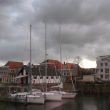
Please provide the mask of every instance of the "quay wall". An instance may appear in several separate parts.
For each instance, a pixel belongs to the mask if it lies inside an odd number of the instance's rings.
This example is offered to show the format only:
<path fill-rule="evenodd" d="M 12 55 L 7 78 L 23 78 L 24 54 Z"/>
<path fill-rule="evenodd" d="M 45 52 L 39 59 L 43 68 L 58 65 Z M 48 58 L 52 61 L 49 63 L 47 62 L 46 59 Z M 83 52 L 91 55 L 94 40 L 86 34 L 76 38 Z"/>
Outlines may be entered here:
<path fill-rule="evenodd" d="M 77 82 L 77 86 L 76 84 L 77 88 L 81 94 L 110 94 L 110 82 L 96 83 L 98 82 Z"/>

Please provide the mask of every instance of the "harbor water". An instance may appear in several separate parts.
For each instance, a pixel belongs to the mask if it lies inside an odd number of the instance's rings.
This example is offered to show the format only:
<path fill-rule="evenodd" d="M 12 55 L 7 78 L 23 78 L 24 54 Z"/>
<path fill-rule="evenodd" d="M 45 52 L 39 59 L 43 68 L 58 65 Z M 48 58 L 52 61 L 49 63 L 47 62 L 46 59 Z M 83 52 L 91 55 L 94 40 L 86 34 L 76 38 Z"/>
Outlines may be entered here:
<path fill-rule="evenodd" d="M 108 96 L 91 96 L 79 95 L 74 99 L 66 99 L 60 102 L 47 102 L 43 105 L 29 105 L 17 104 L 6 102 L 0 102 L 0 110 L 110 110 L 109 105 L 109 100 Z"/>

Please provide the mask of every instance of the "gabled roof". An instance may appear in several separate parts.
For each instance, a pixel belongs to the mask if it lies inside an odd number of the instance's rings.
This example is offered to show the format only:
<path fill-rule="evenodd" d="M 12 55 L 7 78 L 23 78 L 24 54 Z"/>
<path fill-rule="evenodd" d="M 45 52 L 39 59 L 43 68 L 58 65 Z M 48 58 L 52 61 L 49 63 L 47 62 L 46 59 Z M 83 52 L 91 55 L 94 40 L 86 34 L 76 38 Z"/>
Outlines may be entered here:
<path fill-rule="evenodd" d="M 47 59 L 47 60 L 41 63 L 41 64 L 45 64 L 46 61 L 48 63 L 46 64 L 52 65 L 56 67 L 56 69 L 72 69 L 77 66 L 75 65 L 77 64 L 70 63 L 66 63 L 65 61 L 63 65 L 60 61 L 51 59 Z"/>
<path fill-rule="evenodd" d="M 20 67 L 23 66 L 23 62 L 12 61 L 8 61 L 5 66 L 7 66 L 11 69 L 15 69 Z"/>
<path fill-rule="evenodd" d="M 56 69 L 60 69 L 64 66 L 63 65 L 60 61 L 56 60 L 49 59 L 47 60 L 48 64 L 52 64 L 57 67 L 56 68 Z"/>

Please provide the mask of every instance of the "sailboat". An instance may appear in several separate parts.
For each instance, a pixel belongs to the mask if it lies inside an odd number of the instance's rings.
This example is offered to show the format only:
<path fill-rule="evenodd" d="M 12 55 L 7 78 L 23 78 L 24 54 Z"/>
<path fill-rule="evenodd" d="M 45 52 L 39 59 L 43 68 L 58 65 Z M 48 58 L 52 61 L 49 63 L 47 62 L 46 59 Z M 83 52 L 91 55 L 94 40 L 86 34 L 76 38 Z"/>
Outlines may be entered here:
<path fill-rule="evenodd" d="M 46 21 L 45 24 L 45 84 L 46 88 L 45 86 L 45 91 L 41 93 L 45 96 L 45 100 L 48 101 L 61 101 L 62 99 L 62 94 L 53 92 L 51 91 L 47 91 L 47 79 L 46 81 L 47 75 L 47 51 L 46 38 Z"/>
<path fill-rule="evenodd" d="M 30 70 L 32 70 L 31 59 L 31 27 L 32 27 L 30 24 L 30 58 L 29 69 L 30 67 L 29 76 L 30 80 L 29 91 L 27 92 L 19 92 L 12 94 L 10 94 L 11 101 L 16 102 L 22 103 L 26 103 L 29 104 L 27 103 L 36 104 L 44 104 L 45 100 L 44 95 L 42 95 L 42 93 L 37 91 L 35 92 L 32 91 L 32 83 L 31 79 L 32 75 L 32 71 Z"/>
<path fill-rule="evenodd" d="M 74 86 L 73 81 L 72 79 L 72 85 L 73 91 L 69 92 L 62 90 L 63 88 L 63 82 L 62 80 L 60 84 L 56 86 L 53 86 L 50 88 L 54 89 L 52 88 L 56 89 L 54 88 L 59 88 L 60 91 L 56 90 L 50 92 L 59 93 L 62 95 L 62 99 L 72 99 L 76 97 L 77 93 Z M 71 75 L 71 77 L 72 77 L 72 76 Z"/>
<path fill-rule="evenodd" d="M 60 90 L 60 92 L 56 90 L 56 91 L 52 91 L 56 93 L 60 93 L 61 94 L 63 99 L 66 99 L 67 98 L 67 99 L 75 98 L 76 95 L 78 94 L 76 92 L 67 92 L 63 90 Z M 62 49 L 61 49 L 61 27 L 59 26 L 59 38 L 60 40 L 59 40 L 60 42 L 61 77 L 62 77 Z M 63 81 L 61 80 L 61 83 L 58 86 L 55 86 L 51 88 L 56 88 L 56 87 L 63 88 Z M 75 87 L 73 82 L 73 79 L 72 79 L 72 85 L 74 90 L 75 90 Z M 61 78 L 62 79 L 62 78 Z"/>

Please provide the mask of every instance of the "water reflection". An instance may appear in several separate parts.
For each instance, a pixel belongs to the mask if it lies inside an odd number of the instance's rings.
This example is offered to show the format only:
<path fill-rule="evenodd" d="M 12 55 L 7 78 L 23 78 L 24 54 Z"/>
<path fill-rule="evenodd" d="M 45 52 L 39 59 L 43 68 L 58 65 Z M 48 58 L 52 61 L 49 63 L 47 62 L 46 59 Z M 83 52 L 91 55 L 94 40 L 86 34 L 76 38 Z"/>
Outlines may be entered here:
<path fill-rule="evenodd" d="M 108 97 L 106 96 L 78 96 L 74 99 L 70 100 L 64 100 L 61 102 L 47 102 L 46 104 L 42 105 L 28 105 L 16 104 L 8 103 L 0 102 L 0 110 L 109 110 Z"/>
<path fill-rule="evenodd" d="M 55 110 L 69 110 L 67 109 L 72 110 L 110 110 L 109 107 L 108 101 L 108 97 L 106 96 L 96 96 L 98 97 L 94 96 L 79 96 L 75 99 L 76 100 L 70 101 L 67 103 L 61 106 L 54 109 Z"/>

